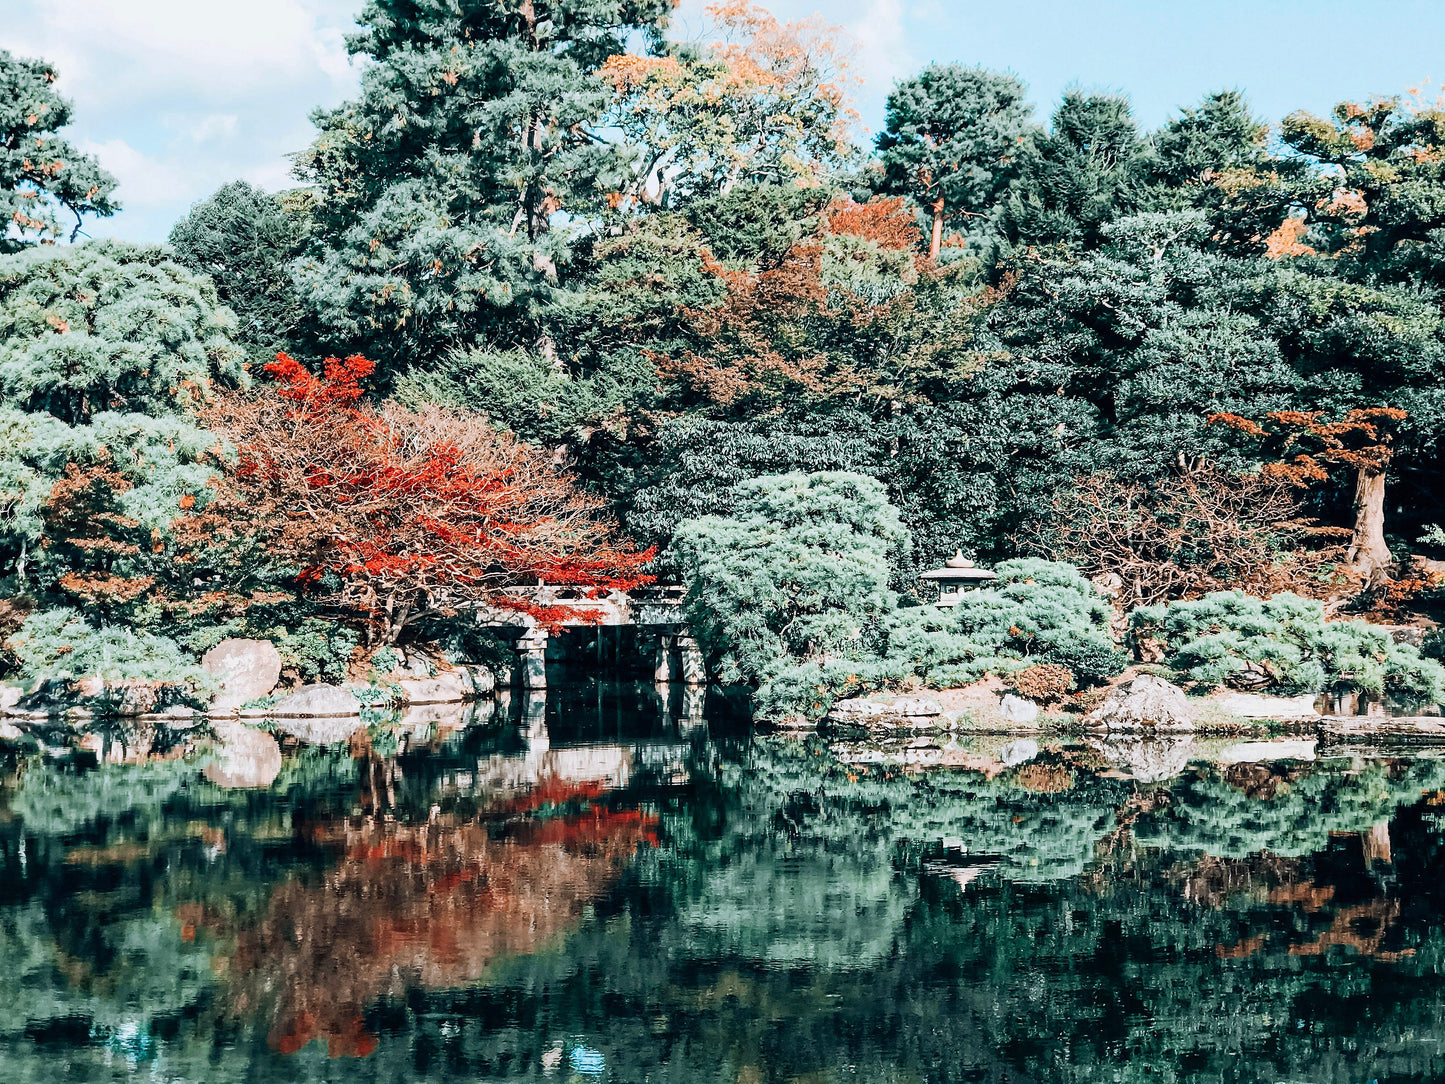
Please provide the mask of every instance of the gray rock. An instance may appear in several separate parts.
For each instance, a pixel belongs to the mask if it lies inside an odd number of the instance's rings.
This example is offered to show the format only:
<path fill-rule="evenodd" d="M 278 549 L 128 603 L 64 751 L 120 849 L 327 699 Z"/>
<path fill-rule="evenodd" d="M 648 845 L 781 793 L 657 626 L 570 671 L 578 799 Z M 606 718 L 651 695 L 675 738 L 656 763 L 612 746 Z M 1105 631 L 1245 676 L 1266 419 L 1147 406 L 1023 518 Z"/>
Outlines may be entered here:
<path fill-rule="evenodd" d="M 8 713 L 16 709 L 23 695 L 23 689 L 13 685 L 0 685 L 0 713 Z"/>
<path fill-rule="evenodd" d="M 305 744 L 324 745 L 344 743 L 363 726 L 359 717 L 354 715 L 317 717 L 273 716 L 272 722 L 278 732 L 288 735 Z"/>
<path fill-rule="evenodd" d="M 1020 739 L 1007 744 L 1000 750 L 999 758 L 1005 766 L 1013 767 L 1030 761 L 1038 756 L 1040 749 L 1038 743 L 1031 739 Z"/>
<path fill-rule="evenodd" d="M 934 717 L 943 715 L 943 707 L 936 701 L 920 697 L 900 697 L 892 702 L 891 708 L 893 713 L 909 717 Z"/>
<path fill-rule="evenodd" d="M 1012 694 L 1006 694 L 1000 702 L 1000 713 L 1005 721 L 1015 724 L 1031 724 L 1038 718 L 1039 708 L 1035 703 Z"/>
<path fill-rule="evenodd" d="M 913 717 L 934 717 L 943 715 L 943 707 L 936 701 L 920 697 L 897 697 L 889 699 L 878 699 L 856 698 L 837 701 L 831 709 L 831 714 L 843 718 Z"/>
<path fill-rule="evenodd" d="M 1086 717 L 1085 722 L 1089 725 L 1111 731 L 1135 731 L 1143 729 L 1158 731 L 1190 731 L 1194 728 L 1195 709 L 1181 689 L 1157 676 L 1140 675 L 1128 683 L 1111 689 L 1103 703 Z"/>
<path fill-rule="evenodd" d="M 1239 692 L 1219 694 L 1210 698 L 1213 705 L 1227 714 L 1241 718 L 1283 721 L 1314 721 L 1320 717 L 1313 696 L 1281 697 Z"/>
<path fill-rule="evenodd" d="M 397 682 L 408 704 L 454 704 L 483 697 L 494 688 L 494 678 L 485 666 L 459 666 L 451 671 L 442 671 L 431 678 L 404 678 Z"/>
<path fill-rule="evenodd" d="M 272 735 L 234 722 L 217 723 L 214 729 L 219 743 L 216 760 L 206 766 L 203 772 L 206 779 L 225 789 L 267 787 L 274 782 L 282 766 L 282 758 L 278 743 Z"/>
<path fill-rule="evenodd" d="M 882 702 L 859 698 L 841 700 L 834 702 L 829 714 L 834 717 L 841 719 L 864 719 L 892 714 L 888 705 Z"/>
<path fill-rule="evenodd" d="M 418 653 L 411 652 L 406 654 L 403 662 L 395 668 L 389 676 L 390 680 L 421 679 L 430 678 L 434 672 L 434 668 L 430 660 L 423 655 Z"/>
<path fill-rule="evenodd" d="M 321 717 L 358 716 L 363 705 L 350 688 L 321 684 L 310 684 L 283 698 L 272 708 L 272 715 L 279 717 Z"/>
<path fill-rule="evenodd" d="M 1153 783 L 1176 777 L 1184 772 L 1195 749 L 1192 737 L 1185 735 L 1170 737 L 1148 737 L 1089 739 L 1087 745 L 1113 766 L 1139 782 Z"/>
<path fill-rule="evenodd" d="M 244 703 L 270 694 L 279 680 L 281 669 L 281 658 L 275 646 L 270 641 L 238 638 L 223 641 L 202 656 L 202 667 L 220 680 L 222 688 L 211 708 L 216 711 L 236 710 Z"/>

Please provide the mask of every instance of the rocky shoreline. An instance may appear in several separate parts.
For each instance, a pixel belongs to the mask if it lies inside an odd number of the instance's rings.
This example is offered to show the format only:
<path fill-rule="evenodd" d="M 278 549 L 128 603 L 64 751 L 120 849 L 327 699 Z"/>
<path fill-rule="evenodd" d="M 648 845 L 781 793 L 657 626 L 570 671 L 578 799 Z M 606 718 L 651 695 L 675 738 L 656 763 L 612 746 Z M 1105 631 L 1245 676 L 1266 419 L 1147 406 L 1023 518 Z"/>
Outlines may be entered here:
<path fill-rule="evenodd" d="M 281 761 L 277 735 L 305 744 L 333 744 L 349 741 L 376 721 L 405 732 L 447 723 L 471 704 L 488 700 L 498 691 L 498 676 L 484 665 L 454 665 L 418 654 L 399 656 L 394 668 L 367 681 L 337 685 L 313 683 L 281 691 L 282 660 L 270 641 L 237 639 L 223 642 L 203 656 L 202 665 L 216 686 L 205 704 L 191 692 L 156 682 L 129 681 L 107 682 L 97 677 L 53 681 L 31 689 L 0 685 L 0 746 L 52 756 L 91 754 L 100 762 L 120 763 L 184 755 L 209 742 L 220 752 L 219 775 L 229 779 L 265 780 L 234 785 L 268 785 Z"/>
<path fill-rule="evenodd" d="M 1274 735 L 1312 735 L 1324 740 L 1358 737 L 1445 744 L 1445 718 L 1435 716 L 1325 715 L 1315 707 L 1313 696 L 1281 697 L 1219 689 L 1206 697 L 1190 697 L 1181 689 L 1156 676 L 1142 673 L 1109 688 L 1100 702 L 1085 714 L 1054 711 L 982 682 L 969 689 L 944 691 L 933 695 L 878 695 L 838 701 L 816 727 L 799 719 L 785 728 L 797 732 L 816 730 L 830 738 L 847 741 L 909 734 L 950 733 L 1022 737 L 1059 734 L 1122 735 L 1139 737 L 1180 735 L 1233 736 L 1263 733 Z"/>

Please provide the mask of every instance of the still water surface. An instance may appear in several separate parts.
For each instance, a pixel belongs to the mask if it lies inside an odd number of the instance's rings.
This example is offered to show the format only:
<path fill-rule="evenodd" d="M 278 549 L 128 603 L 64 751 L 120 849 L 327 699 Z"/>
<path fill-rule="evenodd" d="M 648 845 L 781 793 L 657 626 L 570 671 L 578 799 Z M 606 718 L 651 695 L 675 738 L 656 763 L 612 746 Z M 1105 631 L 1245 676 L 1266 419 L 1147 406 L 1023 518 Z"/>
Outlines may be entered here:
<path fill-rule="evenodd" d="M 1174 748 L 1063 743 L 1037 751 L 988 739 L 913 757 L 931 768 L 865 762 L 866 752 L 750 734 L 745 727 L 625 690 L 579 686 L 499 721 L 385 750 L 297 750 L 267 790 L 223 790 L 174 762 L 71 772 L 32 764 L 0 790 L 0 1081 L 331 1081 L 777 1082 L 1070 1081 L 1423 1081 L 1444 1079 L 1445 760 L 1380 751 L 1198 742 Z"/>

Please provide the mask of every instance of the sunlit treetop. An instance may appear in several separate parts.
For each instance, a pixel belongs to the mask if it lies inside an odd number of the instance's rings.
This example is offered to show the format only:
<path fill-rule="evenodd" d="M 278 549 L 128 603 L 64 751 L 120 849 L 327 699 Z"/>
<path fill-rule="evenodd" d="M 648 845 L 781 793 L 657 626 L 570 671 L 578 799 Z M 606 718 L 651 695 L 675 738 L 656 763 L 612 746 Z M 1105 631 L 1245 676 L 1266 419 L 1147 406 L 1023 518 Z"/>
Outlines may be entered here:
<path fill-rule="evenodd" d="M 781 183 L 809 187 L 819 185 L 831 171 L 853 160 L 857 152 L 852 137 L 857 115 L 849 103 L 850 76 L 847 55 L 838 43 L 839 31 L 817 18 L 783 24 L 749 0 L 731 0 L 707 7 L 712 24 L 704 42 L 650 57 L 624 53 L 609 58 L 598 72 L 615 94 L 604 123 L 618 130 L 637 155 L 632 173 L 612 197 L 615 205 L 670 204 L 694 194 L 726 193 L 739 183 Z"/>

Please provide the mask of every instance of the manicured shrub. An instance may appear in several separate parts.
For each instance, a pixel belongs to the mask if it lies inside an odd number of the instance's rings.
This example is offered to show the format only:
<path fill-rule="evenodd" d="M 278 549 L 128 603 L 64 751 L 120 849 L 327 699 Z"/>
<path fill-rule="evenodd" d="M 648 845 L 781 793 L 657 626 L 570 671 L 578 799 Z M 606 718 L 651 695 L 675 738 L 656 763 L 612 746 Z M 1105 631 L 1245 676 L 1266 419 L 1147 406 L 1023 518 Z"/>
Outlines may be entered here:
<path fill-rule="evenodd" d="M 1076 686 L 1076 680 L 1069 668 L 1053 664 L 1039 664 L 1019 671 L 1012 675 L 1009 683 L 1024 697 L 1041 701 L 1057 699 L 1067 694 Z"/>
<path fill-rule="evenodd" d="M 141 680 L 168 684 L 189 689 L 210 691 L 214 682 L 172 639 L 142 631 L 114 626 L 96 629 L 78 612 L 65 608 L 54 608 L 32 614 L 6 644 L 21 663 L 21 677 L 28 681 L 66 676 L 77 678 L 98 676 L 108 681 Z"/>
<path fill-rule="evenodd" d="M 843 472 L 766 476 L 741 483 L 733 494 L 737 513 L 728 517 L 704 516 L 682 525 L 672 548 L 688 586 L 687 617 L 721 682 L 763 684 L 796 663 L 869 656 L 879 628 L 894 608 L 895 597 L 888 587 L 892 558 L 906 545 L 907 535 L 879 483 L 869 476 Z"/>
<path fill-rule="evenodd" d="M 1098 590 L 1071 565 L 1034 559 L 1007 561 L 997 567 L 998 579 L 989 587 L 968 592 L 951 612 L 928 607 L 899 611 L 894 618 L 887 651 L 888 658 L 907 662 L 915 672 L 937 686 L 964 684 L 990 673 L 1007 674 L 1041 664 L 1067 669 L 1074 678 L 1094 684 L 1122 670 L 1123 660 L 1111 640 L 1109 606 Z"/>
<path fill-rule="evenodd" d="M 1311 693 L 1342 684 L 1377 694 L 1390 690 L 1437 699 L 1445 695 L 1445 667 L 1421 654 L 1413 645 L 1395 643 L 1387 630 L 1362 621 L 1326 622 L 1322 603 L 1285 593 L 1266 599 L 1251 598 L 1238 592 L 1217 592 L 1198 600 L 1176 602 L 1137 609 L 1130 615 L 1130 638 L 1143 652 L 1162 652 L 1164 662 L 1185 680 L 1204 686 L 1262 687 L 1289 693 Z"/>

